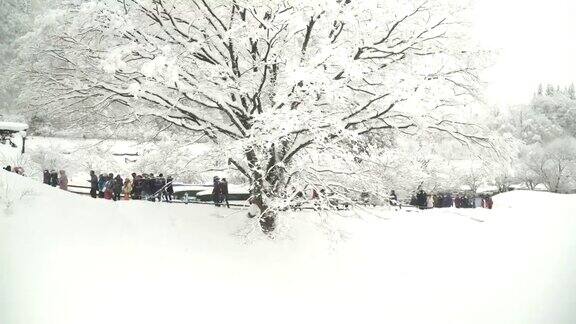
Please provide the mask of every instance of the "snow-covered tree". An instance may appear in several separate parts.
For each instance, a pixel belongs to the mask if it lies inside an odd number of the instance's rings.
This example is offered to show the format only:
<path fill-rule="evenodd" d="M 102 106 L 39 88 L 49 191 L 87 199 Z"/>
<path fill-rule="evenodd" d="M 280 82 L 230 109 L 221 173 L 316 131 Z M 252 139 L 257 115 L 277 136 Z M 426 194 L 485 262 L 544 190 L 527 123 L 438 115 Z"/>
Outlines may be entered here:
<path fill-rule="evenodd" d="M 533 143 L 535 144 L 523 145 L 520 146 L 520 151 L 518 155 L 517 174 L 517 179 L 523 183 L 529 190 L 535 190 L 536 186 L 543 183 L 545 177 L 543 169 L 544 170 L 547 159 L 544 153 L 544 145 L 540 143 Z"/>
<path fill-rule="evenodd" d="M 546 88 L 546 96 L 553 96 L 555 92 L 554 86 L 550 84 L 548 84 Z"/>
<path fill-rule="evenodd" d="M 17 38 L 27 32 L 30 27 L 31 21 L 29 13 L 24 2 L 12 0 L 0 1 L 0 15 L 2 22 L 0 25 L 0 99 L 0 114 L 5 114 L 10 113 L 10 109 L 13 108 L 14 98 L 13 94 L 16 88 L 11 82 L 9 75 L 7 71 L 12 61 L 16 55 L 15 42 Z"/>
<path fill-rule="evenodd" d="M 549 191 L 556 192 L 567 192 L 574 189 L 576 185 L 576 139 L 571 137 L 563 137 L 552 141 L 546 145 L 534 144 L 523 149 L 520 155 L 520 160 L 519 175 L 529 189 L 534 189 L 537 184 L 543 184 Z"/>
<path fill-rule="evenodd" d="M 31 31 L 33 25 L 34 17 L 41 12 L 43 12 L 51 7 L 54 1 L 50 2 L 47 0 L 2 0 L 0 3 L 0 16 L 1 20 L 0 27 L 0 114 L 9 119 L 18 120 L 22 118 L 21 114 L 16 108 L 17 104 L 15 94 L 21 91 L 22 83 L 13 78 L 13 71 L 16 58 L 18 54 L 18 48 L 17 44 L 20 37 Z"/>
<path fill-rule="evenodd" d="M 541 83 L 540 83 L 538 87 L 537 94 L 538 96 L 542 96 L 543 94 L 543 87 Z"/>
<path fill-rule="evenodd" d="M 576 101 L 571 99 L 568 95 L 562 94 L 556 94 L 551 97 L 536 97 L 531 103 L 528 109 L 542 118 L 548 119 L 551 124 L 555 125 L 556 128 L 561 129 L 562 133 L 571 136 L 576 136 Z M 561 136 L 553 136 L 555 138 Z"/>
<path fill-rule="evenodd" d="M 503 122 L 499 127 L 500 131 L 506 132 L 528 144 L 539 143 L 545 143 L 562 136 L 565 134 L 565 130 L 558 123 L 553 120 L 545 113 L 539 110 L 533 105 L 529 105 L 527 106 L 513 107 L 507 115 L 508 122 Z"/>
<path fill-rule="evenodd" d="M 576 173 L 576 139 L 571 137 L 567 137 L 563 138 L 560 138 L 553 141 L 544 147 L 543 158 L 544 163 L 541 166 L 539 171 L 543 182 L 547 189 L 553 192 L 566 192 L 574 188 Z"/>
<path fill-rule="evenodd" d="M 42 108 L 52 116 L 77 125 L 99 121 L 109 125 L 130 125 L 147 118 L 156 118 L 190 131 L 202 133 L 217 144 L 221 161 L 232 166 L 250 180 L 252 200 L 260 209 L 260 224 L 266 230 L 273 229 L 279 198 L 284 198 L 290 184 L 317 182 L 322 174 L 313 165 L 348 167 L 349 180 L 358 180 L 360 165 L 356 156 L 371 157 L 386 146 L 366 145 L 370 136 L 412 136 L 432 132 L 442 133 L 464 143 L 484 144 L 485 140 L 475 125 L 459 120 L 459 108 L 476 100 L 478 81 L 477 75 L 483 54 L 468 42 L 464 11 L 460 1 L 446 0 L 433 1 L 267 0 L 188 1 L 172 0 L 78 0 L 68 2 L 66 7 L 48 14 L 34 33 L 29 35 L 23 58 L 31 91 L 21 95 L 24 104 Z M 340 181 L 322 183 L 334 192 L 345 187 Z"/>
<path fill-rule="evenodd" d="M 569 87 L 567 89 L 567 96 L 572 100 L 576 100 L 576 89 L 574 85 L 574 83 L 571 83 Z"/>

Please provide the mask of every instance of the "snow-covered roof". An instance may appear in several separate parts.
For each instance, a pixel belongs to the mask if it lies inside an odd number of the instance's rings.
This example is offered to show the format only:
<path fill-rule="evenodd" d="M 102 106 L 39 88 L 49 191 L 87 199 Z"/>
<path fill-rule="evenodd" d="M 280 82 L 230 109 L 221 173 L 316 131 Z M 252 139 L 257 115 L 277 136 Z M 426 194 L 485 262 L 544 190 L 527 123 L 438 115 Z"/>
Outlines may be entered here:
<path fill-rule="evenodd" d="M 29 127 L 27 124 L 23 123 L 12 122 L 8 122 L 0 121 L 0 130 L 7 130 L 16 132 L 21 131 L 26 131 Z"/>

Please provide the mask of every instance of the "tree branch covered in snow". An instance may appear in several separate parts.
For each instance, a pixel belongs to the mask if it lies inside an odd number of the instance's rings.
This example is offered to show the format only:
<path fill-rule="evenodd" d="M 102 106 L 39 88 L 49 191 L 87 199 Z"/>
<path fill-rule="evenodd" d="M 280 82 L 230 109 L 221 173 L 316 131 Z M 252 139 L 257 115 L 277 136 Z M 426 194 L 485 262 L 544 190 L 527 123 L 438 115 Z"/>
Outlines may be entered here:
<path fill-rule="evenodd" d="M 461 23 L 462 8 L 453 1 L 374 1 L 370 2 L 335 0 L 308 1 L 300 0 L 247 1 L 233 0 L 218 2 L 199 0 L 91 0 L 77 3 L 54 13 L 54 20 L 45 22 L 29 40 L 28 70 L 32 92 L 25 95 L 31 105 L 48 109 L 50 114 L 80 122 L 132 123 L 144 118 L 156 118 L 193 132 L 202 133 L 219 146 L 223 162 L 232 165 L 251 181 L 254 200 L 265 218 L 276 210 L 274 198 L 286 197 L 288 184 L 305 183 L 339 192 L 366 189 L 359 175 L 364 167 L 354 161 L 354 148 L 363 147 L 365 158 L 374 155 L 378 146 L 364 145 L 370 137 L 391 136 L 412 136 L 424 133 L 443 133 L 463 143 L 489 146 L 489 142 L 476 125 L 464 123 L 458 117 L 460 108 L 476 100 L 482 55 L 466 38 L 465 24 Z M 338 154 L 344 163 L 337 163 L 330 174 L 337 174 L 343 166 L 355 175 L 349 184 L 326 175 L 327 168 L 312 168 L 311 164 L 322 163 L 331 168 L 328 157 Z"/>

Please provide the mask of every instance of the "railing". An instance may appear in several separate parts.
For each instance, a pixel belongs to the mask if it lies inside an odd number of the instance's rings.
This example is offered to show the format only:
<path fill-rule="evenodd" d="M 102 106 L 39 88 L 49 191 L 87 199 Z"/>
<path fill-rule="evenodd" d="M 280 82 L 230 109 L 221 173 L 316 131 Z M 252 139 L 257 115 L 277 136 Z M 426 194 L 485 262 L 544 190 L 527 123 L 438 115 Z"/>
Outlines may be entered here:
<path fill-rule="evenodd" d="M 157 198 L 162 199 L 161 195 L 165 190 L 165 189 L 171 185 L 172 185 L 174 180 L 170 181 L 165 184 L 158 190 L 152 195 L 150 196 L 153 197 L 154 199 Z"/>
<path fill-rule="evenodd" d="M 68 188 L 73 188 L 88 189 L 88 192 L 83 192 L 79 191 L 69 190 L 67 191 L 77 194 L 86 195 L 90 195 L 90 193 L 91 187 L 87 186 L 72 185 L 68 185 Z"/>
<path fill-rule="evenodd" d="M 188 204 L 195 204 L 212 205 L 216 203 L 209 201 L 187 200 L 187 201 L 178 200 L 166 201 L 171 203 Z M 68 188 L 88 189 L 88 192 L 84 192 L 72 190 L 68 190 L 69 192 L 77 194 L 86 195 L 90 195 L 91 186 L 72 185 L 68 185 Z M 173 184 L 174 179 L 163 186 L 163 187 L 158 190 L 153 194 L 148 197 L 158 198 L 167 187 L 171 184 Z M 239 207 L 249 207 L 245 204 L 233 203 L 229 203 L 228 206 Z M 186 184 L 186 186 L 192 186 L 211 187 L 211 185 L 192 185 Z M 225 206 L 225 203 L 220 203 L 219 205 Z"/>
<path fill-rule="evenodd" d="M 187 200 L 172 200 L 167 202 L 171 203 L 184 204 L 209 205 L 218 205 L 211 201 Z M 84 192 L 69 190 L 69 192 L 84 195 L 90 195 L 89 191 L 91 190 L 91 186 L 68 185 L 69 188 L 87 189 L 89 192 Z M 158 190 L 147 198 L 153 197 L 155 199 L 159 197 L 167 187 L 175 181 L 173 180 L 168 182 Z M 297 207 L 292 207 L 293 209 L 306 210 L 315 210 L 319 208 L 318 206 L 299 206 Z M 346 204 L 341 204 L 346 208 L 353 205 L 358 206 L 372 206 L 372 204 L 366 203 L 353 203 L 351 202 Z M 188 186 L 205 187 L 209 188 L 213 185 L 201 184 L 203 185 L 186 184 L 175 186 Z M 248 207 L 248 204 L 232 203 L 227 204 L 232 207 Z M 409 204 L 399 204 L 402 206 L 399 208 L 410 206 Z M 226 207 L 226 202 L 217 204 L 221 206 Z"/>
<path fill-rule="evenodd" d="M 88 192 L 69 190 L 68 191 L 73 193 L 85 195 L 89 195 L 90 193 L 91 187 L 89 186 L 73 185 L 68 185 L 68 188 L 86 189 Z M 161 198 L 160 196 L 164 191 L 170 184 L 173 184 L 174 180 L 168 182 L 155 192 L 151 195 L 147 196 L 150 198 L 152 197 L 155 198 Z M 206 188 L 212 187 L 212 185 L 200 184 L 202 185 L 190 184 L 184 184 L 180 186 L 189 186 L 204 187 L 208 187 Z M 178 186 L 177 184 L 176 187 Z"/>

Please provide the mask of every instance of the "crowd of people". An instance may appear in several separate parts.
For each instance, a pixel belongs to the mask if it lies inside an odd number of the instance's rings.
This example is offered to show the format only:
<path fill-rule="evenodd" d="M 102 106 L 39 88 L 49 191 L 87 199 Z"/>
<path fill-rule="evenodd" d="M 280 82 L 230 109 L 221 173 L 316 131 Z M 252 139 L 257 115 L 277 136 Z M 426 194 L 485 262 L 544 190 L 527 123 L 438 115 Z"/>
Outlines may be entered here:
<path fill-rule="evenodd" d="M 131 200 L 129 199 L 156 201 L 171 201 L 174 195 L 173 180 L 172 176 L 164 177 L 162 173 L 157 176 L 151 173 L 139 175 L 133 172 L 130 177 L 123 178 L 120 174 L 115 175 L 112 173 L 96 175 L 95 171 L 90 171 L 90 196 L 94 198 L 101 198 L 109 200 Z M 55 170 L 49 171 L 44 169 L 43 176 L 43 183 L 54 187 L 58 187 L 64 190 L 68 190 L 68 178 L 64 170 L 60 170 L 58 174 Z"/>
<path fill-rule="evenodd" d="M 68 190 L 68 178 L 65 171 L 61 170 L 58 172 L 54 170 L 49 171 L 44 169 L 43 174 L 43 183 L 54 187 L 58 187 L 63 190 Z"/>
<path fill-rule="evenodd" d="M 146 173 L 139 175 L 133 172 L 130 177 L 123 178 L 120 174 L 115 175 L 112 173 L 96 175 L 95 171 L 90 171 L 90 196 L 94 198 L 101 198 L 109 200 L 127 200 L 172 201 L 174 198 L 173 176 L 164 177 L 161 173 L 156 176 L 153 173 L 147 174 Z M 225 204 L 229 209 L 228 192 L 228 183 L 226 178 L 214 177 L 212 196 L 214 204 L 219 207 Z M 54 187 L 58 187 L 63 190 L 68 190 L 68 178 L 64 170 L 57 171 L 53 170 L 44 170 L 43 175 L 43 183 Z"/>
<path fill-rule="evenodd" d="M 133 199 L 137 200 L 162 201 L 172 201 L 174 195 L 173 180 L 171 176 L 165 177 L 161 173 L 156 176 L 152 173 L 139 175 L 134 173 L 124 179 L 119 174 L 115 176 L 111 173 L 107 174 L 101 174 L 97 177 L 93 170 L 90 174 L 91 189 L 90 193 L 93 198 L 97 197 L 112 200 L 128 200 Z"/>
<path fill-rule="evenodd" d="M 457 194 L 454 196 L 450 193 L 427 194 L 424 190 L 420 189 L 416 194 L 412 195 L 410 204 L 421 209 L 438 208 L 447 208 L 451 207 L 462 208 L 483 208 L 492 209 L 493 203 L 492 198 L 488 195 Z"/>
<path fill-rule="evenodd" d="M 173 179 L 171 176 L 165 177 L 161 174 L 140 174 L 132 173 L 130 177 L 123 178 L 118 173 L 115 177 L 113 173 L 96 175 L 95 171 L 90 171 L 90 195 L 94 198 L 101 198 L 109 200 L 128 200 L 171 201 L 174 197 Z M 493 201 L 489 195 L 482 195 L 442 193 L 429 194 L 420 188 L 411 198 L 410 205 L 423 209 L 438 208 L 483 208 L 492 209 Z M 225 205 L 230 208 L 229 199 L 228 180 L 214 176 L 213 181 L 212 199 L 215 206 L 219 207 Z M 43 170 L 43 183 L 64 190 L 68 190 L 68 178 L 65 171 Z M 395 192 L 391 191 L 388 202 L 393 206 L 401 205 Z M 23 173 L 23 170 L 14 170 L 8 165 L 4 170 Z M 311 197 L 316 200 L 320 195 L 314 190 Z"/>

